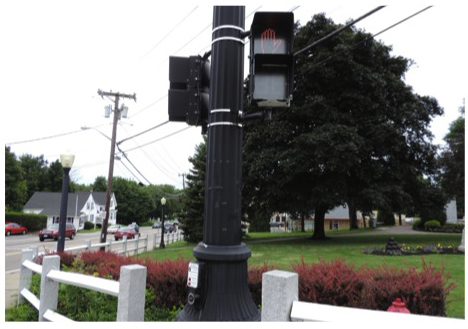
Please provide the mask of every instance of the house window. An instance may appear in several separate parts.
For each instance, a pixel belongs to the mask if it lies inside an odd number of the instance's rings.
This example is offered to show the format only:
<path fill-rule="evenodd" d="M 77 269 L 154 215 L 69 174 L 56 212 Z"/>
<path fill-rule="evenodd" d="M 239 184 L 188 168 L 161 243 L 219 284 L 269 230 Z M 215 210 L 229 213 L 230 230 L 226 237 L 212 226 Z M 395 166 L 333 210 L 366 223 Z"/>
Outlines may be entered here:
<path fill-rule="evenodd" d="M 330 228 L 329 226 L 330 230 L 338 230 L 339 226 L 339 225 L 338 221 L 331 221 L 329 222 Z"/>
<path fill-rule="evenodd" d="M 74 219 L 73 217 L 68 217 L 67 219 L 67 223 L 72 223 L 73 225 Z"/>
<path fill-rule="evenodd" d="M 93 222 L 94 222 L 94 215 L 92 215 L 94 214 L 90 215 L 90 221 Z"/>

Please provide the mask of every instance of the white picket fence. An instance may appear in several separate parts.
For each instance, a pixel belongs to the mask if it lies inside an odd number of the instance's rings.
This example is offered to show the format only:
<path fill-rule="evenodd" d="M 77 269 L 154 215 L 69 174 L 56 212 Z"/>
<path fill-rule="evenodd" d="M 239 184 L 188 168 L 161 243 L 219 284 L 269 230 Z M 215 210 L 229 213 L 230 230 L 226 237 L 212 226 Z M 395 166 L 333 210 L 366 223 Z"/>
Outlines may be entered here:
<path fill-rule="evenodd" d="M 34 251 L 30 249 L 25 249 L 22 254 L 22 261 L 20 271 L 20 277 L 18 305 L 25 299 L 39 311 L 38 320 L 40 321 L 67 322 L 71 320 L 56 312 L 58 300 L 59 283 L 67 284 L 100 292 L 118 297 L 117 316 L 116 321 L 144 321 L 145 294 L 147 270 L 145 266 L 135 265 L 122 266 L 120 272 L 120 282 L 82 274 L 60 271 L 60 258 L 58 255 L 46 256 L 43 259 L 43 266 L 33 263 Z M 28 289 L 30 285 L 33 273 L 41 274 L 40 295 L 39 299 Z"/>
<path fill-rule="evenodd" d="M 134 239 L 128 239 L 125 235 L 121 241 L 113 241 L 110 239 L 103 243 L 92 244 L 91 240 L 87 240 L 86 244 L 64 249 L 65 252 L 74 252 L 85 251 L 105 247 L 107 251 L 113 251 L 118 254 L 129 255 L 132 253 L 136 255 L 140 252 L 148 252 L 148 236 L 142 237 L 137 237 Z M 177 232 L 169 233 L 165 234 L 164 239 L 166 245 L 183 240 L 184 236 L 182 231 L 178 230 Z M 158 236 L 156 232 L 153 236 L 153 250 L 158 248 L 160 241 L 160 236 Z M 38 252 L 38 247 L 32 247 L 32 249 L 36 251 L 34 255 L 42 256 L 57 251 L 55 250 L 51 250 L 42 252 Z"/>
<path fill-rule="evenodd" d="M 262 274 L 262 309 L 261 322 L 281 321 L 306 322 L 304 321 L 323 322 L 332 322 L 341 323 L 348 325 L 353 322 L 360 325 L 365 324 L 383 325 L 387 326 L 396 324 L 400 324 L 403 328 L 415 327 L 460 328 L 465 328 L 466 324 L 464 320 L 451 318 L 398 313 L 362 309 L 328 305 L 305 302 L 298 301 L 298 274 L 293 272 L 274 270 Z"/>

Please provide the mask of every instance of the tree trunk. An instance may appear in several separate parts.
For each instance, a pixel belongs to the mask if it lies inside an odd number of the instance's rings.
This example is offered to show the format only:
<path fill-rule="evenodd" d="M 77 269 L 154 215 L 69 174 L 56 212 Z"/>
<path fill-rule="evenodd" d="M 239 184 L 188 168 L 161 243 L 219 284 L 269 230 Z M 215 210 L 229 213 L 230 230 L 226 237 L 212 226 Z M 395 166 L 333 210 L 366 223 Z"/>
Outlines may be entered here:
<path fill-rule="evenodd" d="M 325 207 L 317 207 L 315 210 L 314 228 L 314 232 L 312 238 L 312 239 L 317 240 L 321 240 L 326 239 L 324 227 L 325 224 L 324 219 L 326 213 L 328 209 Z"/>
<path fill-rule="evenodd" d="M 402 217 L 401 213 L 398 214 L 399 218 L 399 225 L 402 226 Z"/>
<path fill-rule="evenodd" d="M 301 232 L 305 232 L 305 214 L 303 213 L 301 213 Z"/>
<path fill-rule="evenodd" d="M 350 223 L 350 230 L 357 229 L 359 228 L 357 221 L 357 213 L 355 201 L 354 196 L 351 196 L 348 200 L 349 219 Z"/>

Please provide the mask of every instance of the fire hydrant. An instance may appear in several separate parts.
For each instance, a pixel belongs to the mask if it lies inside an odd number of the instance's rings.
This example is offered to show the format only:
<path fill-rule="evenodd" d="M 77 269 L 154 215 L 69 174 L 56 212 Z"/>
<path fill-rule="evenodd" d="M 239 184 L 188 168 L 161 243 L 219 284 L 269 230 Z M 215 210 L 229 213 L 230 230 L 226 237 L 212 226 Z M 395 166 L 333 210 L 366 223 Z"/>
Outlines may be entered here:
<path fill-rule="evenodd" d="M 388 312 L 392 312 L 405 313 L 410 314 L 411 312 L 405 307 L 405 303 L 402 302 L 400 298 L 396 298 L 396 300 L 392 302 L 392 304 L 387 310 Z"/>

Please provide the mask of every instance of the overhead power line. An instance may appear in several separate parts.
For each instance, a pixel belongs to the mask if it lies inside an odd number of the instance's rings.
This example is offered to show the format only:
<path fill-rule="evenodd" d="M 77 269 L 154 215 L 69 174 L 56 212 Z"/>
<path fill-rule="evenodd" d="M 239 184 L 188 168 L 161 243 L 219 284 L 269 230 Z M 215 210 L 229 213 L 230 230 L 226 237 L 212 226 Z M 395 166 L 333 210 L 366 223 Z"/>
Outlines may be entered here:
<path fill-rule="evenodd" d="M 132 148 L 124 151 L 125 153 L 141 148 L 154 143 L 160 141 L 177 134 L 181 132 L 190 128 L 192 128 L 192 126 L 188 126 L 184 128 L 173 133 L 169 134 L 165 136 L 155 140 L 141 145 L 137 147 Z"/>
<path fill-rule="evenodd" d="M 361 44 L 366 42 L 387 31 L 412 18 L 433 7 L 434 6 L 429 6 L 411 15 L 384 29 L 377 33 L 370 36 L 359 42 L 358 42 L 351 47 L 351 49 L 353 49 Z M 314 68 L 319 66 L 325 63 L 339 55 L 343 53 L 346 50 L 342 50 L 342 51 L 337 52 L 330 56 L 319 62 L 314 64 L 306 70 L 297 74 L 296 76 L 305 74 L 306 73 Z"/>
<path fill-rule="evenodd" d="M 153 106 L 158 103 L 164 99 L 168 97 L 167 93 L 155 101 L 146 106 L 136 113 L 129 117 L 133 119 L 133 118 L 149 108 Z"/>
<path fill-rule="evenodd" d="M 173 32 L 189 17 L 198 7 L 197 5 L 196 7 L 192 9 L 192 11 L 188 14 L 175 26 L 174 26 L 172 30 L 170 31 L 153 46 L 140 60 L 140 61 L 143 59 L 150 53 L 164 40 Z"/>
<path fill-rule="evenodd" d="M 162 126 L 170 122 L 169 121 L 169 120 L 146 130 L 137 134 L 124 139 L 118 142 L 117 141 L 117 145 L 119 145 L 126 141 L 142 135 L 146 133 Z"/>
<path fill-rule="evenodd" d="M 345 29 L 353 25 L 367 17 L 384 8 L 386 6 L 381 6 L 377 7 L 371 11 L 356 19 L 352 21 L 340 28 L 329 34 L 309 45 L 294 53 L 294 56 L 296 56 L 326 40 L 339 33 Z"/>
<path fill-rule="evenodd" d="M 85 131 L 81 129 L 79 130 L 73 131 L 59 134 L 50 136 L 43 137 L 27 140 L 15 142 L 8 143 L 4 144 L 7 146 L 19 144 L 34 142 L 42 141 L 43 140 L 55 138 L 73 134 Z M 100 125 L 93 127 L 89 127 L 89 129 L 96 128 L 103 126 L 105 125 Z"/>

